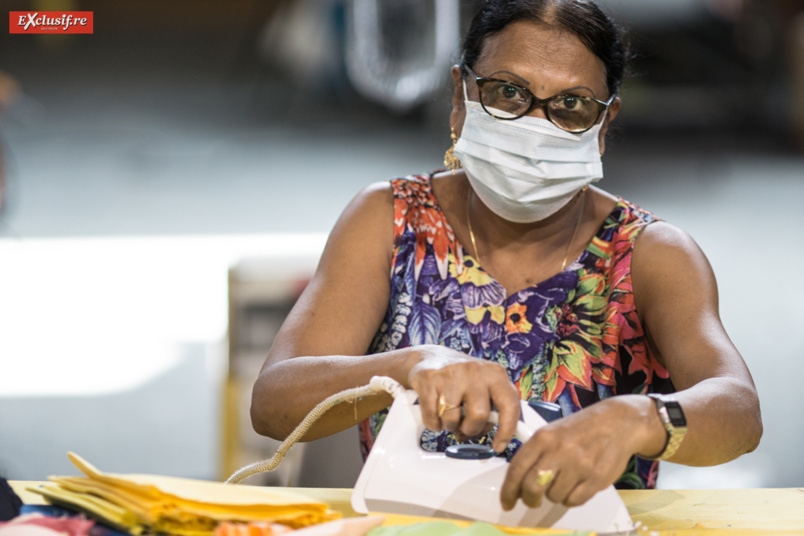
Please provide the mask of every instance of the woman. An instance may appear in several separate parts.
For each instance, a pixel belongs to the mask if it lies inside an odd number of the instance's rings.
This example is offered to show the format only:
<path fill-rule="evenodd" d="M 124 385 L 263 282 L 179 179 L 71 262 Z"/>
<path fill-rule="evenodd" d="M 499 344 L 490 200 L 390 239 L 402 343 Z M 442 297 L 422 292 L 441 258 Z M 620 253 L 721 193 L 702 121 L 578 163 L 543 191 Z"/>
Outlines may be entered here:
<path fill-rule="evenodd" d="M 611 483 L 624 487 L 653 487 L 659 457 L 690 465 L 721 464 L 756 448 L 762 432 L 758 400 L 750 374 L 719 320 L 715 279 L 705 256 L 685 233 L 625 201 L 589 185 L 601 178 L 605 133 L 621 107 L 617 93 L 623 75 L 625 54 L 615 26 L 593 3 L 582 0 L 493 0 L 485 3 L 466 35 L 461 65 L 452 69 L 454 88 L 451 127 L 456 144 L 447 157 L 455 169 L 373 185 L 356 196 L 333 229 L 316 274 L 281 329 L 253 390 L 252 421 L 258 433 L 284 439 L 313 407 L 327 395 L 367 383 L 373 375 L 386 375 L 417 391 L 425 425 L 434 432 L 423 441 L 432 448 L 484 434 L 491 405 L 501 417 L 491 445 L 498 453 L 507 450 L 518 416 L 520 398 L 559 402 L 567 416 L 541 429 L 512 457 L 501 498 L 503 507 L 510 510 L 519 498 L 533 507 L 545 496 L 557 503 L 577 506 Z M 310 441 L 360 423 L 364 448 L 369 448 L 391 398 L 380 395 L 330 410 L 305 437 Z M 644 396 L 676 391 L 673 400 Z"/>

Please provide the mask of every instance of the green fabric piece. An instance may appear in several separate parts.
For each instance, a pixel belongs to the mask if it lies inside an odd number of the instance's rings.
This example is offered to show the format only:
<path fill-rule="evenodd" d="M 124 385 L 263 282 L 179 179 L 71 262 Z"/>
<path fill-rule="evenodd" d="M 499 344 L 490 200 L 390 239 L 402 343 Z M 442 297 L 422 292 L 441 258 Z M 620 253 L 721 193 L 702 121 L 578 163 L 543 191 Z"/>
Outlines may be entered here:
<path fill-rule="evenodd" d="M 374 527 L 368 532 L 366 536 L 509 536 L 491 524 L 481 522 L 476 522 L 464 528 L 447 521 L 434 521 L 404 525 Z M 570 533 L 562 531 L 554 534 L 558 536 L 588 536 L 593 533 L 586 531 L 578 531 Z M 549 533 L 543 533 L 539 536 L 549 536 Z"/>
<path fill-rule="evenodd" d="M 370 530 L 367 536 L 453 536 L 462 530 L 458 525 L 448 522 L 426 522 L 422 523 L 417 523 L 410 525 L 402 525 L 383 527 L 376 527 Z"/>

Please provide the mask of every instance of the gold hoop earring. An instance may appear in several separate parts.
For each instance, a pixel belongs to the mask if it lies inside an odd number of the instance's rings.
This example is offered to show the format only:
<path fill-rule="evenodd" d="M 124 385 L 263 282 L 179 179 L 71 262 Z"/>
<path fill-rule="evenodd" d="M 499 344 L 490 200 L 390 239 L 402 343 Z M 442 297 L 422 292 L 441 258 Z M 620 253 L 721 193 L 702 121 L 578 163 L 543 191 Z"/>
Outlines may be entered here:
<path fill-rule="evenodd" d="M 461 163 L 459 159 L 454 155 L 454 149 L 456 145 L 457 141 L 457 136 L 454 129 L 451 127 L 451 134 L 452 144 L 450 148 L 446 151 L 444 158 L 444 165 L 448 170 L 449 168 L 454 176 L 457 170 L 461 168 Z"/>

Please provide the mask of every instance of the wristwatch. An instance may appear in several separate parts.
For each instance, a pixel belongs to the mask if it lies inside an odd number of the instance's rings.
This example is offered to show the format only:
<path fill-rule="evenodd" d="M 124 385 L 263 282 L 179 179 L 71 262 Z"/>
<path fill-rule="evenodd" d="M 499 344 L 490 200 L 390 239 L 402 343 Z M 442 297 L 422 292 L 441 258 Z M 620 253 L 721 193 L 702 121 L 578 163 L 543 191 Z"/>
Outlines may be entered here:
<path fill-rule="evenodd" d="M 653 459 L 662 460 L 666 460 L 672 457 L 677 451 L 685 436 L 687 429 L 687 422 L 681 406 L 674 396 L 666 394 L 649 393 L 648 396 L 654 400 L 660 419 L 666 430 L 668 435 L 666 444 L 664 450 L 657 456 Z"/>

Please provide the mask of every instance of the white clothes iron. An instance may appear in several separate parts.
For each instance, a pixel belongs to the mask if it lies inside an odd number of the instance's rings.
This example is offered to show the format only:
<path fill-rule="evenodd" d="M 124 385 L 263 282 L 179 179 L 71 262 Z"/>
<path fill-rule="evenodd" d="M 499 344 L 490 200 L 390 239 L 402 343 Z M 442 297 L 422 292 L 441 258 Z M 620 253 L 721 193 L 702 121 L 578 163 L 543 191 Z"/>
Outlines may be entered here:
<path fill-rule="evenodd" d="M 424 430 L 415 391 L 406 391 L 395 399 L 355 485 L 351 501 L 353 509 L 360 513 L 378 512 L 481 521 L 508 526 L 531 527 L 548 527 L 573 530 L 588 530 L 601 533 L 631 531 L 633 523 L 622 500 L 612 486 L 600 492 L 582 506 L 570 508 L 544 500 L 539 508 L 529 508 L 520 501 L 514 509 L 507 512 L 503 510 L 500 501 L 500 491 L 509 463 L 503 458 L 494 456 L 483 459 L 462 459 L 472 456 L 472 447 L 467 452 L 437 453 L 424 451 L 420 446 L 420 438 Z M 547 422 L 523 400 L 516 436 L 523 442 Z"/>

